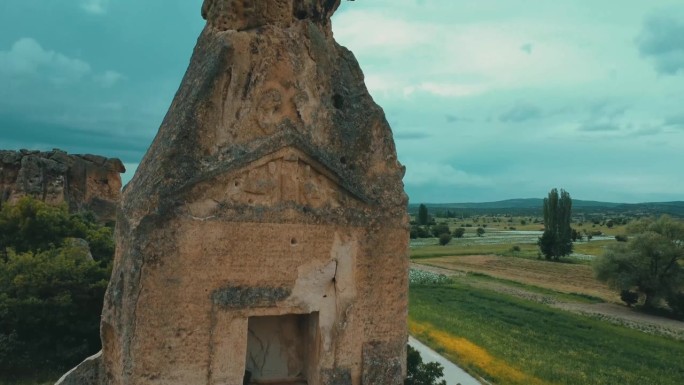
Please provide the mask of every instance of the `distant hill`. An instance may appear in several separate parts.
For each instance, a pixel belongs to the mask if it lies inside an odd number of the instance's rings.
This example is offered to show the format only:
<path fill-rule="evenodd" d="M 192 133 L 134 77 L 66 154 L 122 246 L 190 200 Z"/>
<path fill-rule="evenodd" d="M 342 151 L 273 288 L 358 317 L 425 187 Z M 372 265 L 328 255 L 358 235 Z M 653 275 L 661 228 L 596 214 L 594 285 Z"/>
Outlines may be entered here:
<path fill-rule="evenodd" d="M 679 217 L 684 217 L 684 201 L 664 202 L 651 202 L 631 204 L 623 203 L 582 200 L 573 199 L 573 214 L 580 214 L 626 215 L 633 216 L 645 216 L 666 214 Z M 543 199 L 537 198 L 529 198 L 525 199 L 513 199 L 491 202 L 445 203 L 425 203 L 429 210 L 434 213 L 450 211 L 459 214 L 499 214 L 522 215 L 541 215 Z M 408 211 L 413 214 L 417 213 L 419 203 L 411 203 Z"/>

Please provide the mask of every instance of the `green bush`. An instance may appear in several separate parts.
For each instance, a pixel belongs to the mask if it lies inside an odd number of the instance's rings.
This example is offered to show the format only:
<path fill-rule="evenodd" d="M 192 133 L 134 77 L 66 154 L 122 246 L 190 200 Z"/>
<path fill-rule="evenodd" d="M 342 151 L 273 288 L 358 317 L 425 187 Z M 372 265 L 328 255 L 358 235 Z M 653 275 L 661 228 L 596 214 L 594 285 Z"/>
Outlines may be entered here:
<path fill-rule="evenodd" d="M 607 283 L 612 287 L 620 291 L 633 290 L 644 296 L 644 306 L 648 308 L 658 308 L 663 300 L 671 301 L 673 294 L 681 292 L 684 281 L 684 223 L 664 215 L 657 219 L 644 219 L 631 223 L 628 229 L 629 233 L 634 235 L 628 243 L 621 242 L 610 245 L 604 252 L 602 256 L 594 260 L 594 268 L 596 276 L 599 280 Z"/>
<path fill-rule="evenodd" d="M 450 233 L 444 233 L 439 236 L 439 241 L 440 245 L 444 246 L 451 242 L 452 237 Z"/>
<path fill-rule="evenodd" d="M 446 233 L 450 233 L 449 226 L 445 223 L 440 223 L 436 225 L 431 227 L 431 232 L 434 237 L 440 237 L 441 235 Z"/>
<path fill-rule="evenodd" d="M 639 298 L 639 294 L 635 292 L 628 290 L 621 290 L 620 295 L 621 300 L 624 302 L 629 306 L 631 306 L 637 303 Z"/>
<path fill-rule="evenodd" d="M 100 349 L 99 324 L 102 303 L 110 272 L 114 249 L 111 229 L 99 225 L 86 215 L 70 215 L 64 206 L 53 207 L 29 198 L 23 198 L 15 204 L 5 204 L 0 211 L 0 372 L 10 377 L 47 370 L 71 367 Z"/>
<path fill-rule="evenodd" d="M 409 345 L 407 347 L 407 375 L 404 385 L 447 385 L 445 380 L 438 381 L 438 379 L 443 377 L 443 366 L 436 362 L 424 363 L 420 353 Z"/>
<path fill-rule="evenodd" d="M 427 238 L 431 237 L 431 233 L 423 226 L 412 226 L 411 229 L 410 233 L 410 237 L 413 239 L 418 238 Z"/>

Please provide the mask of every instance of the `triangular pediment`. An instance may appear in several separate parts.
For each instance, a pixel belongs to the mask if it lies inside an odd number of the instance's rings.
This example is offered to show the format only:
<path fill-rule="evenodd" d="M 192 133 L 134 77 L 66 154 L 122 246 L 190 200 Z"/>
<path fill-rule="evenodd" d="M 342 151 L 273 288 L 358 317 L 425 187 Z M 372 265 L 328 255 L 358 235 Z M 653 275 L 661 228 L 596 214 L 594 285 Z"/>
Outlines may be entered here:
<path fill-rule="evenodd" d="M 253 206 L 273 206 L 285 203 L 292 203 L 313 208 L 359 207 L 365 201 L 345 187 L 340 177 L 326 167 L 295 147 L 286 147 L 256 160 L 238 169 L 225 172 L 194 188 L 205 199 L 210 199 L 218 203 L 232 205 L 241 204 Z"/>

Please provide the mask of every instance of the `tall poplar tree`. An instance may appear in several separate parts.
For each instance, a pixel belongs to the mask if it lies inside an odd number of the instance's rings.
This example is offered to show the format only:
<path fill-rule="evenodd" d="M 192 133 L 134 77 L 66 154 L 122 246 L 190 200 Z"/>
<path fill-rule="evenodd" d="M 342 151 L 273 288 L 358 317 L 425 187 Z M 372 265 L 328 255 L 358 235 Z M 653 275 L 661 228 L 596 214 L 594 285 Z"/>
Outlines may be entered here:
<path fill-rule="evenodd" d="M 427 225 L 428 221 L 429 220 L 427 207 L 423 204 L 420 204 L 418 212 L 418 217 L 417 217 L 419 226 L 420 225 Z"/>
<path fill-rule="evenodd" d="M 544 199 L 543 208 L 545 231 L 538 241 L 538 245 L 542 254 L 548 259 L 558 260 L 560 257 L 568 255 L 572 252 L 573 247 L 572 240 L 572 230 L 570 226 L 571 217 L 572 201 L 569 193 L 562 189 L 560 195 L 555 187 L 549 192 L 548 197 Z"/>

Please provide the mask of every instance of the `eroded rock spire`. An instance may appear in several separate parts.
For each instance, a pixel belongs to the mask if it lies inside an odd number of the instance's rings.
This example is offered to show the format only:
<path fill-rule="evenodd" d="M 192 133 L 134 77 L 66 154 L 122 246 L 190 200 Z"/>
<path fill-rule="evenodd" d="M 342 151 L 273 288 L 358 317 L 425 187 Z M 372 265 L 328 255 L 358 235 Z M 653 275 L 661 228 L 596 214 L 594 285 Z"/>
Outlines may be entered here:
<path fill-rule="evenodd" d="M 67 376 L 63 383 L 122 385 L 226 384 L 237 385 L 251 381 L 284 382 L 298 381 L 312 385 L 398 385 L 403 383 L 407 329 L 408 222 L 402 180 L 404 169 L 398 162 L 390 126 L 364 86 L 363 75 L 352 53 L 334 41 L 329 20 L 340 1 L 290 0 L 249 1 L 207 0 L 202 7 L 207 24 L 199 39 L 185 77 L 157 135 L 127 188 L 118 215 L 115 264 L 103 307 L 101 330 L 104 351 Z"/>

